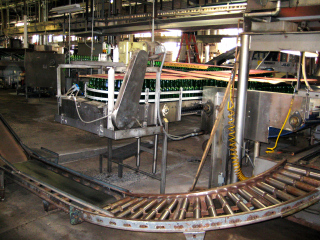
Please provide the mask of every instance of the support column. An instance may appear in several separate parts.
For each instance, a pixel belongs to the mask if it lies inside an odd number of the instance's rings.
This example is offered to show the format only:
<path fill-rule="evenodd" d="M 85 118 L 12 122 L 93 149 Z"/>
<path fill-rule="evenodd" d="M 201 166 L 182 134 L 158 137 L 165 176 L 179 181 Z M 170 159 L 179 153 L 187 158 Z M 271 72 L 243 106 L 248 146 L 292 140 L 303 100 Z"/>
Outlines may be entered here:
<path fill-rule="evenodd" d="M 242 151 L 242 144 L 244 139 L 245 117 L 246 113 L 247 93 L 248 80 L 249 68 L 249 42 L 250 36 L 246 34 L 241 36 L 240 62 L 238 78 L 237 101 L 236 108 L 237 106 L 236 117 L 236 124 L 235 128 L 236 132 L 236 141 L 237 151 L 239 162 L 241 161 Z M 237 176 L 234 168 L 232 165 L 231 176 L 231 183 L 237 182 Z"/>
<path fill-rule="evenodd" d="M 28 42 L 27 27 L 27 15 L 24 15 L 24 41 L 23 45 L 25 49 L 28 48 Z"/>

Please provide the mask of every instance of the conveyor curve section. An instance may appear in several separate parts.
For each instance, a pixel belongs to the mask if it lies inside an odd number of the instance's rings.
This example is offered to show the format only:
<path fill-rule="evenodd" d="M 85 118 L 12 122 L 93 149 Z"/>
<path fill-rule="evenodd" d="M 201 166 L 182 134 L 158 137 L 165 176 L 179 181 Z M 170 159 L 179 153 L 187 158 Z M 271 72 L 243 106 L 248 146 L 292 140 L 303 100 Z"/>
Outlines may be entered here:
<path fill-rule="evenodd" d="M 19 160 L 17 155 L 10 155 L 3 156 L 3 144 L 0 145 L 1 159 L 3 163 L 0 167 L 0 171 L 4 171 L 6 175 L 42 198 L 50 204 L 65 211 L 70 213 L 71 223 L 75 224 L 85 221 L 107 227 L 134 231 L 153 232 L 173 232 L 194 233 L 239 226 L 263 221 L 292 214 L 319 201 L 320 197 L 320 173 L 315 170 L 293 165 L 283 161 L 267 171 L 253 178 L 241 182 L 199 192 L 166 194 L 135 194 L 116 186 L 104 183 L 61 166 L 41 159 L 24 150 L 21 143 L 1 116 L 0 128 L 8 131 L 1 131 L 1 139 L 8 138 L 19 149 L 26 155 Z M 53 177 L 62 176 L 57 185 L 49 179 L 52 173 L 57 174 Z M 92 195 L 96 195 L 96 199 L 92 200 Z M 86 195 L 87 190 L 92 194 Z M 66 182 L 68 187 L 64 186 Z M 8 133 L 12 134 L 11 138 Z"/>

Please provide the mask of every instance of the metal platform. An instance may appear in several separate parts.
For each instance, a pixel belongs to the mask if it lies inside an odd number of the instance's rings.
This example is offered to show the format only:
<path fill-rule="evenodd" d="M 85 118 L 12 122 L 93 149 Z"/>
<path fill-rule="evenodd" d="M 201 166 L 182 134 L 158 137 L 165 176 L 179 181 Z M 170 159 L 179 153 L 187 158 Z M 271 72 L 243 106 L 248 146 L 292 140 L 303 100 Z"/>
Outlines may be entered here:
<path fill-rule="evenodd" d="M 320 172 L 311 169 L 307 169 L 290 164 L 283 161 L 267 171 L 249 180 L 205 191 L 188 193 L 166 194 L 135 194 L 113 185 L 108 184 L 86 176 L 64 167 L 36 157 L 32 155 L 1 117 L 0 127 L 1 131 L 1 143 L 8 142 L 15 151 L 7 151 L 6 145 L 0 144 L 0 177 L 7 176 L 45 200 L 46 205 L 52 208 L 59 208 L 70 213 L 70 220 L 73 225 L 85 221 L 107 227 L 133 231 L 156 232 L 183 232 L 187 238 L 193 237 L 202 238 L 207 231 L 246 225 L 292 214 L 319 201 L 320 197 Z M 3 194 L 4 187 L 2 178 L 0 189 Z M 19 153 L 20 157 L 15 153 Z"/>

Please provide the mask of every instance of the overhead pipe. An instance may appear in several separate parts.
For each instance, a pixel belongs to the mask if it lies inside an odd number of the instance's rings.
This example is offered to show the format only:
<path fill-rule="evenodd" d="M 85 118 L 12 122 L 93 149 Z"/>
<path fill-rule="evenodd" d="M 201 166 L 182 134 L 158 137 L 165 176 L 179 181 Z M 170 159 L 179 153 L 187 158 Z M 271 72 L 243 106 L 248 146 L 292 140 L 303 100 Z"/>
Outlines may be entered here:
<path fill-rule="evenodd" d="M 281 9 L 281 0 L 278 0 L 277 2 L 276 9 L 274 11 L 258 12 L 244 13 L 244 17 L 250 17 L 248 18 L 255 17 L 262 17 L 273 16 L 277 16 L 279 13 Z"/>

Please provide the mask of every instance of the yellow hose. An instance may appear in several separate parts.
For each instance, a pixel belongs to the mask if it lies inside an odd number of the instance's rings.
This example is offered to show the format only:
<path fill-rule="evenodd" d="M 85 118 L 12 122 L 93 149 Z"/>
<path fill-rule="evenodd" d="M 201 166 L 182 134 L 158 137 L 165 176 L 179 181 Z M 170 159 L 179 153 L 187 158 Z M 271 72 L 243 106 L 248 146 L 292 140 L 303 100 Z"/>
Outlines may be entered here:
<path fill-rule="evenodd" d="M 294 98 L 294 94 L 293 94 L 290 105 L 288 113 L 284 122 L 280 131 L 276 140 L 275 145 L 273 148 L 266 148 L 270 151 L 266 151 L 267 155 L 269 153 L 273 153 L 276 147 L 277 147 L 278 141 L 286 123 L 290 115 L 293 104 Z"/>
<path fill-rule="evenodd" d="M 242 172 L 239 161 L 237 153 L 237 150 L 235 136 L 235 130 L 234 117 L 235 115 L 233 97 L 233 86 L 231 86 L 230 91 L 230 99 L 228 103 L 228 108 L 229 114 L 228 116 L 229 120 L 228 124 L 229 126 L 228 131 L 229 129 L 229 139 L 230 145 L 229 143 L 230 150 L 230 154 L 235 173 L 240 181 L 242 181 L 248 179 Z"/>

